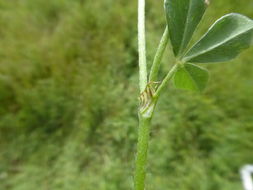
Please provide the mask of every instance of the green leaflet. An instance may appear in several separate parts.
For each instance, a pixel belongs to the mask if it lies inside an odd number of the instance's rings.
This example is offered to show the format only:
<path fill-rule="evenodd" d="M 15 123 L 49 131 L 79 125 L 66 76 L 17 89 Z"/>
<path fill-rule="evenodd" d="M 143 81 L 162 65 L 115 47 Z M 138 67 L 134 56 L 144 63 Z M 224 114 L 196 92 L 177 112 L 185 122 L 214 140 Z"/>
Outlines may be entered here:
<path fill-rule="evenodd" d="M 205 0 L 165 0 L 165 9 L 166 15 L 169 31 L 171 42 L 175 56 L 181 55 L 183 53 L 192 37 L 193 34 L 203 15 L 207 6 L 205 2 Z"/>
<path fill-rule="evenodd" d="M 221 18 L 215 22 L 204 36 L 188 51 L 183 59 L 183 61 L 199 63 L 216 62 L 221 62 L 230 60 L 234 58 L 243 50 L 249 47 L 251 42 L 253 29 L 253 21 L 250 19 L 242 15 L 234 13 L 226 15 Z"/>
<path fill-rule="evenodd" d="M 186 63 L 187 64 L 182 65 L 175 74 L 174 77 L 174 85 L 178 88 L 196 91 L 201 91 L 205 88 L 208 81 L 209 75 L 208 71 L 205 69 L 195 65 Z"/>

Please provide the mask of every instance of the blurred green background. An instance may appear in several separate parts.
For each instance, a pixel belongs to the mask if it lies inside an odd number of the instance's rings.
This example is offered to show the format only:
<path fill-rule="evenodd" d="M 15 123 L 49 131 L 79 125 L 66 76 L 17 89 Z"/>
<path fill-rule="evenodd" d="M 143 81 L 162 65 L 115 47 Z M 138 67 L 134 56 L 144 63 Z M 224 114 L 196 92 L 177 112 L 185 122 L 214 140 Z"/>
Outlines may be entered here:
<path fill-rule="evenodd" d="M 137 135 L 138 78 L 137 31 L 137 1 L 115 0 L 0 0 L 0 190 L 130 190 L 133 186 L 132 181 Z M 206 65 L 211 70 L 211 77 L 208 88 L 201 94 L 193 93 L 175 89 L 170 85 L 158 105 L 152 127 L 147 182 L 147 190 L 242 190 L 239 172 L 240 166 L 253 162 L 253 47 L 232 62 Z M 253 18 L 253 0 L 213 0 L 195 36 L 193 42 L 219 17 L 230 12 L 238 12 Z M 148 59 L 149 65 L 165 26 L 165 20 L 163 10 L 163 0 L 147 0 L 147 33 Z M 173 58 L 169 47 L 163 61 L 161 77 L 169 70 Z"/>

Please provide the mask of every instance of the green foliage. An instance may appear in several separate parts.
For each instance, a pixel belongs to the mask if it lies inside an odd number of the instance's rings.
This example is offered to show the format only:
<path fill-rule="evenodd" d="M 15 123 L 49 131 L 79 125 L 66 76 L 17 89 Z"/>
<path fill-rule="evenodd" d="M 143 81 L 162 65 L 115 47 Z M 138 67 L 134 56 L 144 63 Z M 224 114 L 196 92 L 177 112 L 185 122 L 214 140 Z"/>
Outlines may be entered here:
<path fill-rule="evenodd" d="M 226 15 L 219 19 L 213 24 L 205 35 L 189 50 L 185 53 L 186 46 L 191 39 L 193 34 L 205 11 L 205 7 L 210 4 L 203 0 L 181 0 L 177 1 L 169 0 L 165 0 L 165 13 L 167 17 L 167 23 L 170 33 L 170 39 L 175 56 L 179 56 L 179 60 L 184 64 L 188 62 L 195 63 L 206 63 L 228 61 L 234 58 L 244 50 L 250 47 L 253 33 L 253 21 L 245 16 L 239 14 L 233 13 Z M 197 90 L 199 91 L 204 89 L 207 82 L 207 73 L 199 69 L 195 69 L 195 72 L 189 72 L 188 66 L 186 67 L 181 67 L 175 74 L 175 86 L 181 88 L 192 90 Z M 191 67 L 191 70 L 195 67 Z"/>
<path fill-rule="evenodd" d="M 234 58 L 245 49 L 251 45 L 251 41 L 253 32 L 253 21 L 245 16 L 238 14 L 232 13 L 223 17 L 214 23 L 214 24 L 202 38 L 202 39 L 193 46 L 185 56 L 183 59 L 190 62 L 200 63 L 217 62 L 228 61 Z"/>
<path fill-rule="evenodd" d="M 191 39 L 192 36 L 204 13 L 207 6 L 204 0 L 165 0 L 165 9 L 168 25 L 170 37 L 173 48 L 174 54 L 177 56 L 182 54 Z"/>
<path fill-rule="evenodd" d="M 197 91 L 201 91 L 205 88 L 208 81 L 208 71 L 196 65 L 190 64 L 183 64 L 174 75 L 174 83 L 177 88 L 187 89 L 190 90 Z"/>
<path fill-rule="evenodd" d="M 117 1 L 108 0 L 98 1 L 80 0 L 0 1 L 0 137 L 0 190 L 95 190 L 128 190 L 132 188 L 133 165 L 135 155 L 138 124 L 136 114 L 138 92 L 137 83 L 136 20 L 136 1 Z M 252 163 L 253 135 L 252 66 L 252 48 L 232 62 L 209 67 L 214 79 L 209 81 L 209 86 L 204 93 L 200 95 L 187 91 L 183 93 L 173 88 L 167 90 L 158 105 L 158 113 L 154 115 L 149 155 L 149 173 L 147 177 L 147 190 L 164 190 L 169 189 L 188 190 L 192 189 L 211 190 L 237 190 L 242 188 L 238 170 L 244 163 Z M 196 39 L 201 36 L 211 23 L 226 12 L 240 12 L 253 18 L 251 0 L 240 1 L 228 0 L 221 1 L 213 0 L 205 16 L 205 21 L 196 32 Z M 165 22 L 162 4 L 151 0 L 147 2 L 148 52 L 149 61 L 153 55 Z M 162 63 L 161 76 L 168 70 L 168 61 L 173 62 L 173 55 L 168 54 Z"/>

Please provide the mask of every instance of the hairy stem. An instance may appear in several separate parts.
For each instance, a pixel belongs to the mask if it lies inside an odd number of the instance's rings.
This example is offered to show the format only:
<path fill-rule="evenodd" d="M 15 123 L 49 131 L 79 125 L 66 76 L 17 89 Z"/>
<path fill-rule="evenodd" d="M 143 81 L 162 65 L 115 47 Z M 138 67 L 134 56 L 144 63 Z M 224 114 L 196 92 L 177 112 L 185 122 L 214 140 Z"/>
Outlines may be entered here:
<path fill-rule="evenodd" d="M 144 190 L 145 186 L 146 167 L 147 159 L 148 143 L 149 139 L 150 127 L 151 117 L 143 117 L 140 113 L 139 118 L 139 128 L 138 132 L 139 136 L 138 137 L 137 152 L 136 161 L 135 176 L 134 180 L 135 190 Z"/>
<path fill-rule="evenodd" d="M 170 80 L 179 67 L 179 63 L 176 63 L 169 72 L 163 80 L 161 84 L 158 88 L 156 92 L 150 101 L 151 101 L 148 108 L 143 112 L 139 112 L 139 119 L 138 140 L 137 149 L 135 175 L 134 180 L 135 190 L 144 190 L 145 186 L 146 167 L 147 161 L 148 146 L 150 129 L 150 125 L 155 107 L 161 93 L 167 85 Z"/>
<path fill-rule="evenodd" d="M 157 80 L 158 72 L 160 68 L 162 58 L 165 50 L 168 43 L 169 39 L 168 27 L 166 27 L 160 42 L 155 56 L 154 59 L 151 69 L 150 74 L 149 81 L 155 81 Z"/>
<path fill-rule="evenodd" d="M 135 190 L 144 190 L 145 178 L 146 171 L 145 170 L 147 158 L 147 153 L 149 136 L 149 132 L 151 117 L 144 117 L 144 115 L 140 113 L 139 114 L 139 123 L 138 138 L 137 151 L 136 164 L 134 182 Z M 145 29 L 145 0 L 138 0 L 138 42 L 139 64 L 139 83 L 140 91 L 142 94 L 145 90 L 147 85 L 147 76 L 146 55 L 146 50 Z"/>
<path fill-rule="evenodd" d="M 147 84 L 147 75 L 146 56 L 146 49 L 145 30 L 145 0 L 138 0 L 138 43 L 139 61 L 139 84 L 141 93 L 145 88 Z"/>

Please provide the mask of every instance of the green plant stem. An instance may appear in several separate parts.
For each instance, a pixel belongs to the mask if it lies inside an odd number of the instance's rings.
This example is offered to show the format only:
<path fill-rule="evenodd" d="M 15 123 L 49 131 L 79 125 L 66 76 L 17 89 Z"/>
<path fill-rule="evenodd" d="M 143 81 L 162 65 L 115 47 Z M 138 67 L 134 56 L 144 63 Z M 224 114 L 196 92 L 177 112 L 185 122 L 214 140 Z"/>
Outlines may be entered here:
<path fill-rule="evenodd" d="M 148 144 L 149 138 L 151 117 L 143 117 L 140 113 L 139 116 L 139 122 L 138 137 L 137 152 L 136 161 L 135 176 L 134 180 L 135 190 L 144 190 L 145 184 L 146 168 L 147 158 Z"/>
<path fill-rule="evenodd" d="M 147 84 L 147 75 L 146 56 L 146 49 L 145 30 L 145 0 L 138 0 L 138 43 L 139 61 L 139 81 L 140 91 L 142 92 L 144 91 Z"/>
<path fill-rule="evenodd" d="M 180 64 L 178 63 L 176 63 L 171 69 L 163 80 L 159 87 L 158 88 L 154 96 L 157 98 L 159 97 L 161 93 L 166 87 L 168 83 L 172 78 L 174 74 L 178 69 Z"/>
<path fill-rule="evenodd" d="M 168 27 L 166 27 L 160 42 L 156 53 L 154 59 L 151 69 L 150 74 L 149 81 L 155 81 L 157 80 L 158 72 L 160 68 L 162 58 L 167 45 L 169 40 L 169 36 Z"/>
<path fill-rule="evenodd" d="M 152 113 L 150 117 L 145 117 L 143 113 L 139 113 L 139 123 L 138 138 L 137 151 L 136 164 L 134 182 L 135 190 L 144 190 L 145 178 L 146 170 L 147 154 L 149 135 L 150 122 L 152 117 Z M 145 28 L 145 0 L 138 0 L 138 42 L 139 64 L 139 81 L 140 93 L 144 92 L 147 85 L 147 76 L 146 55 L 146 49 Z M 153 113 L 154 106 L 151 108 Z"/>

